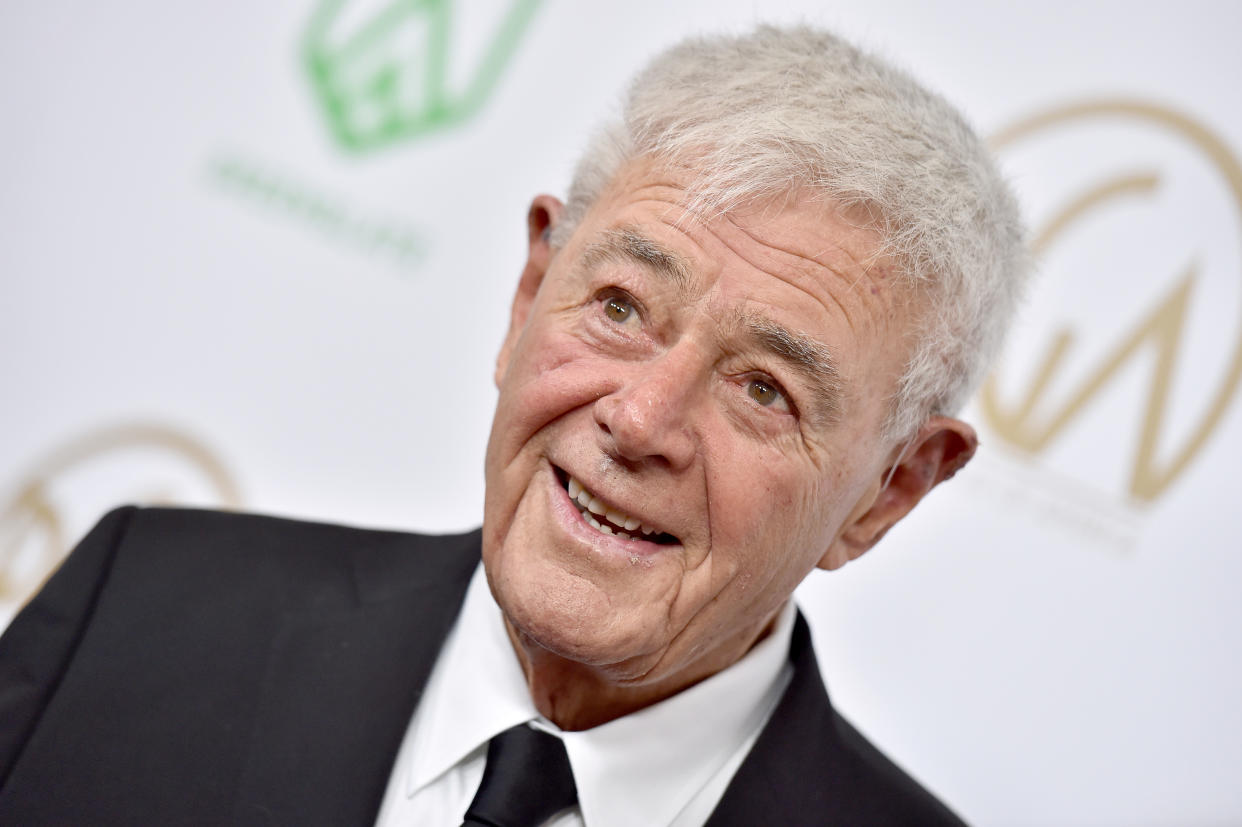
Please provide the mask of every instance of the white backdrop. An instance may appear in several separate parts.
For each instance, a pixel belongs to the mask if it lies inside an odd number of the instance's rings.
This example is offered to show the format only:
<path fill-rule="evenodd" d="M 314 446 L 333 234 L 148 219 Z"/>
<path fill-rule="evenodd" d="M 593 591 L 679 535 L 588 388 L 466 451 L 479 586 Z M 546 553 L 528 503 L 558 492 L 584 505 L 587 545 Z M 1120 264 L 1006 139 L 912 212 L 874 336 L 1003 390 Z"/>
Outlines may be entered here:
<path fill-rule="evenodd" d="M 874 740 L 973 823 L 1007 825 L 1242 824 L 1242 610 L 1236 597 L 1242 569 L 1235 466 L 1242 453 L 1238 374 L 1242 367 L 1242 109 L 1238 105 L 1240 6 L 1229 3 L 1080 4 L 1012 9 L 989 3 L 898 0 L 571 3 L 566 0 L 460 0 L 429 4 L 450 26 L 389 1 L 173 4 L 134 0 L 97 4 L 20 0 L 0 5 L 0 382 L 0 620 L 7 619 L 60 555 L 106 508 L 123 501 L 178 501 L 417 530 L 463 529 L 481 519 L 482 456 L 494 396 L 490 370 L 523 254 L 525 204 L 540 190 L 563 194 L 574 156 L 631 74 L 653 51 L 689 32 L 803 18 L 830 26 L 893 59 L 951 97 L 998 146 L 1043 240 L 1040 282 L 990 387 L 969 412 L 984 436 L 981 456 L 865 558 L 834 574 L 813 576 L 800 592 L 835 702 Z M 404 114 L 404 127 L 384 133 L 385 100 Z M 434 71 L 438 46 L 448 49 L 442 77 Z"/>

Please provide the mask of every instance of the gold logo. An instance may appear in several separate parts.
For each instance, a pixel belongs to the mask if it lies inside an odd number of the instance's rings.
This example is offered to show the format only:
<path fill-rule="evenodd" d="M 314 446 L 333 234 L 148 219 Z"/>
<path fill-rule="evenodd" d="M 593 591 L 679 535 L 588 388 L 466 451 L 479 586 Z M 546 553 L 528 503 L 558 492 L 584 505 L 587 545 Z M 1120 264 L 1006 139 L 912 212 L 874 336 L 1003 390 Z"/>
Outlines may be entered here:
<path fill-rule="evenodd" d="M 1193 394 L 1210 401 L 1193 416 L 1180 416 L 1180 433 L 1170 438 L 1170 401 L 1179 386 L 1176 375 L 1189 331 L 1188 314 L 1201 274 L 1200 262 L 1192 256 L 1176 271 L 1170 287 L 1103 349 L 1103 356 L 1087 357 L 1085 370 L 1071 371 L 1066 363 L 1084 331 L 1064 322 L 1044 337 L 1042 348 L 1037 346 L 1028 380 L 1016 388 L 999 368 L 985 382 L 979 400 L 985 423 L 1007 443 L 1029 454 L 1042 454 L 1113 385 L 1148 366 L 1141 416 L 1127 487 L 1129 496 L 1142 503 L 1158 498 L 1187 468 L 1204 447 L 1236 395 L 1242 374 L 1242 317 L 1210 335 L 1229 339 L 1215 343 L 1228 349 L 1228 360 L 1219 379 L 1196 385 Z M 1065 131 L 1103 122 L 1162 134 L 1202 166 L 1204 161 L 1217 186 L 1223 183 L 1234 212 L 1225 232 L 1236 242 L 1242 239 L 1242 168 L 1225 143 L 1203 125 L 1178 112 L 1142 101 L 1100 100 L 1061 107 L 1021 121 L 992 138 L 994 147 L 1010 154 L 1036 139 L 1055 138 Z M 1066 199 L 1036 231 L 1032 249 L 1041 262 L 1076 234 L 1087 233 L 1102 215 L 1140 208 L 1170 182 L 1157 166 L 1119 170 L 1115 168 Z M 1144 236 L 1140 230 L 1132 240 L 1133 245 L 1168 246 L 1179 239 Z M 1084 286 L 1102 274 L 1085 267 L 1072 275 Z M 1004 385 L 1010 391 L 1007 400 L 1001 390 Z"/>
<path fill-rule="evenodd" d="M 0 602 L 24 600 L 32 594 L 60 561 L 71 542 L 108 509 L 123 502 L 165 503 L 186 500 L 237 508 L 241 501 L 236 483 L 220 461 L 204 445 L 180 431 L 158 425 L 134 424 L 102 428 L 73 440 L 41 459 L 18 483 L 14 497 L 0 510 Z"/>

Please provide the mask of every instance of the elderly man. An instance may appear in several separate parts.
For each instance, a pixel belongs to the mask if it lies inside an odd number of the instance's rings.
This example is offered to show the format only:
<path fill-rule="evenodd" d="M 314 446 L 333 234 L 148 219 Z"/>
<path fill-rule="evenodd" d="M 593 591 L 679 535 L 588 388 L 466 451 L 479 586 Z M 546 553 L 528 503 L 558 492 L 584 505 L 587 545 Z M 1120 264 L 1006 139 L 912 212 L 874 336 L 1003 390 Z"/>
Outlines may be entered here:
<path fill-rule="evenodd" d="M 792 591 L 813 568 L 833 569 L 862 554 L 975 451 L 973 430 L 951 416 L 977 381 L 1007 319 L 1024 269 L 1020 226 L 1013 202 L 978 140 L 944 101 L 825 32 L 765 28 L 745 37 L 687 41 L 659 57 L 633 83 L 622 122 L 601 132 L 578 167 L 567 203 L 540 195 L 528 212 L 529 251 L 496 367 L 499 399 L 487 453 L 485 518 L 481 532 L 438 539 L 203 512 L 124 509 L 105 517 L 3 638 L 0 821 L 13 824 L 162 823 L 613 825 L 956 823 L 955 817 L 873 748 L 830 707 Z"/>

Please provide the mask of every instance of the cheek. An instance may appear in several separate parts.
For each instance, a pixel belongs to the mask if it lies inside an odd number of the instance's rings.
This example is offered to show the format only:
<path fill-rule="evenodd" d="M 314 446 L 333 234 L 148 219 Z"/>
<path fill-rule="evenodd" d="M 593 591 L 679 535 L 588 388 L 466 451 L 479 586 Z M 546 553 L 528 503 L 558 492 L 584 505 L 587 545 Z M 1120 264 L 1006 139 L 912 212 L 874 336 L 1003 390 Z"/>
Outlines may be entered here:
<path fill-rule="evenodd" d="M 819 522 L 818 506 L 823 493 L 818 479 L 789 458 L 770 451 L 753 452 L 746 460 L 738 461 L 743 452 L 734 451 L 728 465 L 715 475 L 715 484 L 711 486 L 712 521 L 712 541 L 714 550 L 735 549 L 747 567 L 780 569 L 780 562 L 803 554 L 800 548 L 812 540 L 807 531 L 812 522 Z"/>
<path fill-rule="evenodd" d="M 598 355 L 571 336 L 545 333 L 524 337 L 520 342 L 501 388 L 491 437 L 502 457 L 512 458 L 530 440 L 543 429 L 565 415 L 591 404 L 609 391 L 609 377 L 614 374 Z"/>
<path fill-rule="evenodd" d="M 842 467 L 828 462 L 822 472 L 804 456 L 794 459 L 773 450 L 753 452 L 745 463 L 738 463 L 739 451 L 734 450 L 732 464 L 715 475 L 712 496 L 712 547 L 716 565 L 727 565 L 742 584 L 755 595 L 780 592 L 780 598 L 814 568 L 835 538 L 851 506 L 850 493 L 856 486 Z"/>

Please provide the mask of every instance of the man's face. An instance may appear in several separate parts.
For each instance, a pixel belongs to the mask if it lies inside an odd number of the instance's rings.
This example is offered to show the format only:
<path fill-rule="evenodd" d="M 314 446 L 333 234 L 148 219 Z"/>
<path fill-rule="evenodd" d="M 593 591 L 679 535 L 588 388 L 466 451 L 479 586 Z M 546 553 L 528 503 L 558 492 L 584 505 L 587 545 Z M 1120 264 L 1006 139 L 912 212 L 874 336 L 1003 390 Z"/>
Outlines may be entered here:
<path fill-rule="evenodd" d="M 491 585 L 509 623 L 522 637 L 562 657 L 595 668 L 613 683 L 685 685 L 725 667 L 753 644 L 803 577 L 830 554 L 874 502 L 896 451 L 879 437 L 906 353 L 909 314 L 874 234 L 849 223 L 828 203 L 807 198 L 780 199 L 703 223 L 682 212 L 678 175 L 641 163 L 631 165 L 591 210 L 566 246 L 553 256 L 536 234 L 497 372 L 500 394 L 487 454 L 483 556 Z"/>

